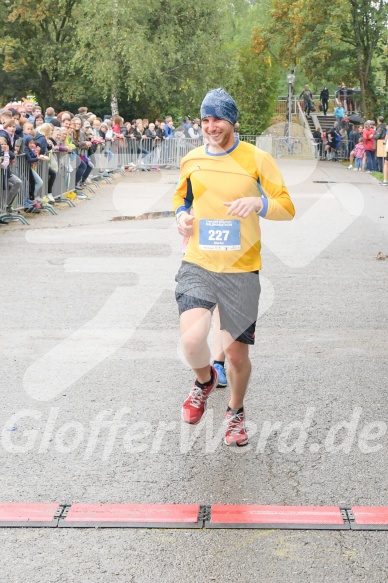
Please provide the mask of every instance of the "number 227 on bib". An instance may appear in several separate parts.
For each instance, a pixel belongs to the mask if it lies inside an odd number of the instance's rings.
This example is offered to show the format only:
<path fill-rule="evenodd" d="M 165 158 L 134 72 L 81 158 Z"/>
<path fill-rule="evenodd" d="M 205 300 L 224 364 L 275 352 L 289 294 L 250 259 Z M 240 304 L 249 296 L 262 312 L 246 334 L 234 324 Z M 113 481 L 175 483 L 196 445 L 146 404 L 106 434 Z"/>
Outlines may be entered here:
<path fill-rule="evenodd" d="M 199 248 L 203 250 L 213 251 L 226 250 L 240 250 L 241 248 L 240 220 L 220 220 L 200 219 L 199 232 Z"/>

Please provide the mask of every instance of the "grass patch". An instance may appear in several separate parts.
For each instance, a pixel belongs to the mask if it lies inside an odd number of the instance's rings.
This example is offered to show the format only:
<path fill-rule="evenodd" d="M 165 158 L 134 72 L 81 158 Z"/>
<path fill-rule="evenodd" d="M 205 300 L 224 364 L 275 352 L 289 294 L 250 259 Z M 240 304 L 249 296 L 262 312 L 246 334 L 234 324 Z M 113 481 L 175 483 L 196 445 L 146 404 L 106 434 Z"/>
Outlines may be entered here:
<path fill-rule="evenodd" d="M 383 181 L 383 173 L 375 171 L 374 171 L 370 173 L 373 177 L 380 181 Z M 341 163 L 342 165 L 348 167 L 349 165 L 349 161 L 342 160 Z"/>
<path fill-rule="evenodd" d="M 371 175 L 380 181 L 383 181 L 383 173 L 375 171 L 370 173 L 372 174 Z"/>

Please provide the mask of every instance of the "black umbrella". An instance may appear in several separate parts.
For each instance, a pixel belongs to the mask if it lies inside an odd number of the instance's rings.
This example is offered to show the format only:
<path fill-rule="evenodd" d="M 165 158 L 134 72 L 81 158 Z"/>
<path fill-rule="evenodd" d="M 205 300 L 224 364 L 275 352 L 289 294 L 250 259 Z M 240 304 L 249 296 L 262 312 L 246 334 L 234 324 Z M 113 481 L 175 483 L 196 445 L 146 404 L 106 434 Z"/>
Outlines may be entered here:
<path fill-rule="evenodd" d="M 353 115 L 349 116 L 349 121 L 354 124 L 362 124 L 363 122 L 363 118 L 358 114 L 351 114 Z"/>

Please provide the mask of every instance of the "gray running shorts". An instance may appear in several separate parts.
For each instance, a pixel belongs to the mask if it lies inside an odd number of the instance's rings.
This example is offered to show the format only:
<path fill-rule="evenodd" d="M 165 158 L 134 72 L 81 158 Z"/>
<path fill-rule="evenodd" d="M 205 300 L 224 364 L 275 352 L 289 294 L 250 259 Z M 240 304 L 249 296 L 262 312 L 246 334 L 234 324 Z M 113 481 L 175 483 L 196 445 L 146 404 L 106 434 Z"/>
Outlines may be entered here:
<path fill-rule="evenodd" d="M 247 344 L 253 345 L 254 341 L 259 299 L 261 290 L 258 272 L 231 273 L 219 273 L 209 271 L 195 264 L 183 261 L 176 277 L 177 284 L 175 293 L 180 315 L 185 311 L 195 308 L 203 308 L 213 311 L 218 304 L 220 317 L 221 329 L 228 331 L 235 340 Z"/>

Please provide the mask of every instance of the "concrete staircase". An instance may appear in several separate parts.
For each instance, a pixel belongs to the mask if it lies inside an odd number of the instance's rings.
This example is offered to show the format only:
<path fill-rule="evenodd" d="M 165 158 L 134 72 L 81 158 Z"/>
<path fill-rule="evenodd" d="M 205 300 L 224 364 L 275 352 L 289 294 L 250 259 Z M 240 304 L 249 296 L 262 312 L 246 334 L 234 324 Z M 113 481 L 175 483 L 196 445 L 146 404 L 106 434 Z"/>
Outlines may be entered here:
<path fill-rule="evenodd" d="M 329 114 L 325 116 L 321 113 L 313 113 L 312 116 L 314 116 L 318 119 L 318 123 L 322 130 L 326 131 L 332 128 L 334 123 L 336 120 L 335 116 Z M 314 120 L 312 117 L 307 118 L 307 119 L 310 129 L 312 133 L 315 131 L 315 127 Z"/>

